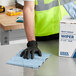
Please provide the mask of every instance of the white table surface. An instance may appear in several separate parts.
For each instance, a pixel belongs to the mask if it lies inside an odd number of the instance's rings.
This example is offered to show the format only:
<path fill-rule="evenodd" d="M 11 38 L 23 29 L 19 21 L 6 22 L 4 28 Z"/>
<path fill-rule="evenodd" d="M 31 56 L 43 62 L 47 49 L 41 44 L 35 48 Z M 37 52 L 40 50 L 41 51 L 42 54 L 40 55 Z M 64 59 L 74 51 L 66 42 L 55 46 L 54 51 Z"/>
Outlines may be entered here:
<path fill-rule="evenodd" d="M 19 50 L 26 48 L 26 43 L 24 44 L 25 43 L 10 45 L 6 45 L 0 46 L 0 76 L 75 76 L 76 74 L 76 59 L 70 58 L 58 57 L 58 53 L 59 49 L 58 50 L 59 45 L 58 40 L 50 40 L 52 41 L 38 42 L 39 43 L 39 47 L 41 50 L 49 53 L 53 55 L 50 57 L 49 58 L 38 70 L 27 68 L 16 66 L 6 64 L 6 63 L 11 57 L 17 55 L 15 54 L 19 52 Z"/>

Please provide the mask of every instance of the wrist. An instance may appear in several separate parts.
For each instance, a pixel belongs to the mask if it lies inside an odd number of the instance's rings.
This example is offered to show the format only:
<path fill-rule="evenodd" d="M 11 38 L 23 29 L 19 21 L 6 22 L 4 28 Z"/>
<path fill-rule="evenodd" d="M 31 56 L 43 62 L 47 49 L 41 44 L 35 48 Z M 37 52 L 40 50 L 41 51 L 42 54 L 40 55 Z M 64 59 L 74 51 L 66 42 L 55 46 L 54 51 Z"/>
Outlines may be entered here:
<path fill-rule="evenodd" d="M 27 46 L 28 47 L 37 47 L 38 45 L 36 40 L 31 40 L 33 41 L 28 41 Z"/>

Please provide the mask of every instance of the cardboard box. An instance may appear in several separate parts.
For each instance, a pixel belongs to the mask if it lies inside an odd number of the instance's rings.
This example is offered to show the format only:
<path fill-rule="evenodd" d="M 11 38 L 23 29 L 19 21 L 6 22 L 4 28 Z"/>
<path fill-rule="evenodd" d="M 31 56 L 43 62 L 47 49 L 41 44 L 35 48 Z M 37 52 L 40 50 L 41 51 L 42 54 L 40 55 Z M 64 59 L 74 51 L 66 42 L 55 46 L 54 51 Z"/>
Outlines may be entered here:
<path fill-rule="evenodd" d="M 76 19 L 71 19 L 70 17 L 67 16 L 63 17 L 63 18 L 60 23 L 60 29 L 59 42 L 59 56 L 67 57 L 71 57 L 76 58 Z"/>

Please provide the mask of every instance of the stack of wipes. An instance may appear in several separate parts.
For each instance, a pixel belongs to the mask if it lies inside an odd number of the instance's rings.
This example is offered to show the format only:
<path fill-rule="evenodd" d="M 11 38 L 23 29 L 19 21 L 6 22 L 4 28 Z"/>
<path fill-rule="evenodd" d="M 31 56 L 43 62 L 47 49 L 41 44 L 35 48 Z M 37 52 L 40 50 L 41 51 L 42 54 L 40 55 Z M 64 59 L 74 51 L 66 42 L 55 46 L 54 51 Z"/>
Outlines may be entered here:
<path fill-rule="evenodd" d="M 67 12 L 68 12 L 72 19 L 76 19 L 76 6 L 75 2 L 71 1 L 73 2 L 70 2 L 66 4 L 63 5 Z"/>

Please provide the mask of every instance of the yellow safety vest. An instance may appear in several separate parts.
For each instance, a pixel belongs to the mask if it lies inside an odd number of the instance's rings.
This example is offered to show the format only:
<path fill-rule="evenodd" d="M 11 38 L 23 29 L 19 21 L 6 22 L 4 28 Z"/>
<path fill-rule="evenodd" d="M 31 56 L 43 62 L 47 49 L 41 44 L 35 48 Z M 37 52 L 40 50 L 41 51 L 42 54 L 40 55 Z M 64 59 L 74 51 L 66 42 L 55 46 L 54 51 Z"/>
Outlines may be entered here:
<path fill-rule="evenodd" d="M 35 0 L 35 36 L 46 36 L 59 33 L 59 25 L 60 21 L 64 15 L 68 15 L 68 14 L 64 8 L 63 5 L 64 4 L 69 2 L 73 0 Z"/>

